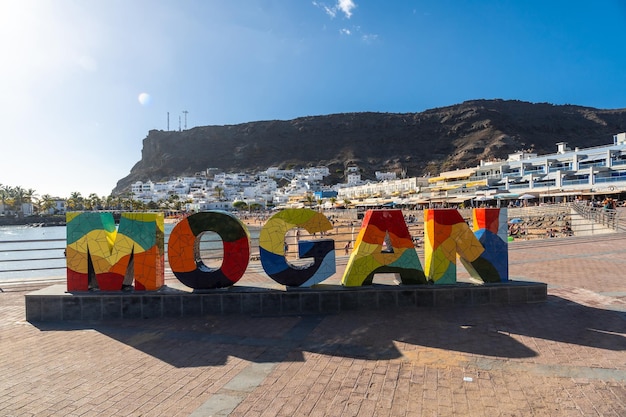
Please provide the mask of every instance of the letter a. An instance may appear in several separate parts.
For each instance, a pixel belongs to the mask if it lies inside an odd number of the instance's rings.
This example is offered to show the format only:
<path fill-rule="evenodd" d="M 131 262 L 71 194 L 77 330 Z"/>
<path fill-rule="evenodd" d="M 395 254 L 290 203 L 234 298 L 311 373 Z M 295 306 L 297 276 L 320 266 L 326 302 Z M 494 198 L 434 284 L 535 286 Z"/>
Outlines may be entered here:
<path fill-rule="evenodd" d="M 381 273 L 396 273 L 400 275 L 403 284 L 427 284 L 426 279 L 403 216 L 401 210 L 367 210 L 358 237 L 342 278 L 342 285 L 348 286 L 372 285 L 374 274 Z M 388 234 L 391 248 L 383 249 L 383 245 Z"/>

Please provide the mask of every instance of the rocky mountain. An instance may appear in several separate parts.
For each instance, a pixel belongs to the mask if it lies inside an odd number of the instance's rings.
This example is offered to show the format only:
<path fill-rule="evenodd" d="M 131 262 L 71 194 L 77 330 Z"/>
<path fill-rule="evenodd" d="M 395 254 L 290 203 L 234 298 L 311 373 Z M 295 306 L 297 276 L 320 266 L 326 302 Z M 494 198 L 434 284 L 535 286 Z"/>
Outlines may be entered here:
<path fill-rule="evenodd" d="M 274 166 L 289 168 L 323 165 L 329 167 L 332 177 L 329 182 L 341 181 L 346 165 L 359 165 L 363 178 L 374 178 L 375 171 L 405 172 L 407 176 L 420 176 L 427 173 L 436 174 L 440 171 L 475 166 L 482 160 L 505 158 L 511 153 L 522 150 L 529 150 L 542 154 L 556 152 L 556 142 L 567 142 L 570 147 L 589 147 L 611 143 L 613 134 L 626 131 L 626 109 L 607 110 L 571 105 L 557 105 L 509 100 L 474 100 L 451 106 L 433 109 L 417 113 L 349 113 L 302 117 L 291 120 L 258 121 L 234 125 L 197 127 L 182 131 L 166 131 L 152 130 L 143 141 L 142 158 L 131 170 L 130 174 L 118 182 L 114 193 L 124 192 L 134 181 L 159 181 L 178 176 L 187 176 L 213 167 L 225 172 L 258 171 Z"/>

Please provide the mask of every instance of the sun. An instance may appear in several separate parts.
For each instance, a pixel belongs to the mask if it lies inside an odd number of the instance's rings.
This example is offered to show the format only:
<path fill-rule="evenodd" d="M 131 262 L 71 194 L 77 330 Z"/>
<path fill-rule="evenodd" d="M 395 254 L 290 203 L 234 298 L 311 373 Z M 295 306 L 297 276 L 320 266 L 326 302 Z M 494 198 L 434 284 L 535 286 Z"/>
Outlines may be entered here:
<path fill-rule="evenodd" d="M 143 106 L 148 106 L 151 102 L 151 98 L 150 94 L 143 92 L 138 95 L 138 99 L 139 103 Z"/>

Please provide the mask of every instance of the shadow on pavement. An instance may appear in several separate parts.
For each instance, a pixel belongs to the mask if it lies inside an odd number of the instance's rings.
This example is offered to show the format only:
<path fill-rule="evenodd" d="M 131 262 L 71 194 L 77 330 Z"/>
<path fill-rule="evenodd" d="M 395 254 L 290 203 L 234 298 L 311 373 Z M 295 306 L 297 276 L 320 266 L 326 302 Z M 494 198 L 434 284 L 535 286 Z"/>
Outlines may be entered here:
<path fill-rule="evenodd" d="M 526 338 L 535 338 L 614 351 L 626 351 L 625 320 L 618 312 L 585 306 L 560 297 L 549 296 L 546 303 L 442 309 L 427 309 L 380 311 L 353 311 L 334 315 L 258 317 L 242 316 L 213 316 L 173 319 L 122 320 L 86 323 L 80 322 L 34 323 L 41 331 L 69 331 L 94 330 L 176 367 L 217 366 L 225 364 L 230 355 L 254 362 L 304 361 L 303 352 L 372 360 L 388 360 L 402 357 L 407 350 L 419 350 L 420 346 L 441 349 L 448 351 L 504 358 L 525 358 L 537 356 Z"/>

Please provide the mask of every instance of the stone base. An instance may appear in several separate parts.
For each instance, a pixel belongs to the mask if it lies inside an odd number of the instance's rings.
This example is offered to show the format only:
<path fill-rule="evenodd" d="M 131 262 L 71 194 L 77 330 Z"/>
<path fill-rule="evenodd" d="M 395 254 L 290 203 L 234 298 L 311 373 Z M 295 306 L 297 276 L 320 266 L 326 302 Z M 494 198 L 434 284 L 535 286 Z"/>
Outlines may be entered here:
<path fill-rule="evenodd" d="M 450 307 L 542 302 L 547 300 L 547 285 L 543 283 L 511 281 L 507 283 L 476 285 L 459 283 L 454 285 L 429 286 L 381 285 L 348 288 L 335 285 L 319 285 L 309 288 L 272 288 L 235 286 L 223 289 L 199 292 L 193 292 L 167 287 L 155 292 L 87 292 L 67 293 L 65 285 L 54 285 L 25 295 L 26 321 L 58 321 L 188 317 L 192 316 L 237 314 L 260 315 L 328 314 L 358 310 L 383 310 L 401 308 L 438 307 Z"/>

